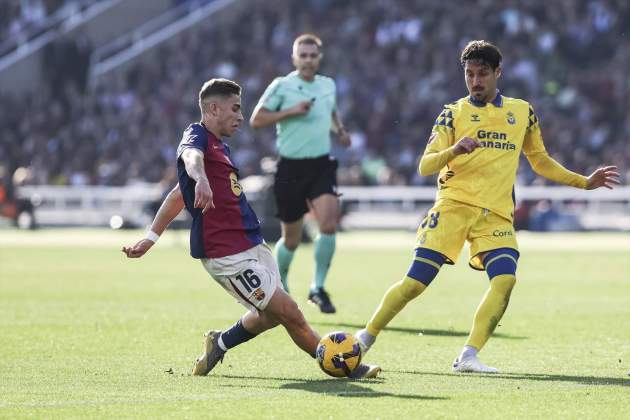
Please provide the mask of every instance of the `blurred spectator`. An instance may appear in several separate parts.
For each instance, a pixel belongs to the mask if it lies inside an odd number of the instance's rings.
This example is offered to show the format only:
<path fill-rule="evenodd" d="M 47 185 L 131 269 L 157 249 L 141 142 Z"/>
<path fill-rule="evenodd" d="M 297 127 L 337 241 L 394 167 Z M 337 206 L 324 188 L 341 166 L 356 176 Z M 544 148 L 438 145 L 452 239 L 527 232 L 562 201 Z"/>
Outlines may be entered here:
<path fill-rule="evenodd" d="M 569 168 L 579 173 L 591 172 L 600 161 L 620 166 L 624 183 L 630 171 L 630 103 L 630 39 L 626 31 L 630 16 L 630 2 L 625 0 L 483 1 L 468 2 L 419 0 L 400 2 L 378 1 L 278 0 L 271 2 L 237 1 L 234 17 L 209 22 L 174 39 L 138 60 L 127 72 L 113 72 L 99 79 L 92 91 L 82 92 L 86 81 L 77 74 L 74 63 L 61 58 L 80 45 L 90 45 L 79 39 L 64 52 L 54 52 L 48 59 L 55 70 L 50 72 L 49 87 L 27 97 L 0 97 L 0 155 L 11 171 L 20 166 L 30 167 L 34 183 L 120 185 L 140 181 L 159 182 L 175 157 L 175 150 L 184 127 L 199 117 L 194 101 L 201 83 L 212 77 L 232 77 L 244 86 L 243 106 L 246 120 L 265 86 L 276 76 L 292 70 L 289 55 L 292 39 L 299 33 L 313 31 L 323 39 L 327 56 L 321 72 L 338 80 L 340 111 L 356 145 L 347 151 L 333 150 L 341 162 L 340 183 L 383 184 L 432 184 L 434 179 L 417 176 L 417 156 L 423 152 L 431 127 L 443 104 L 467 95 L 458 53 L 469 39 L 487 39 L 496 43 L 504 53 L 502 93 L 530 100 L 539 115 L 549 153 Z M 246 126 L 230 141 L 241 143 L 236 159 L 244 176 L 261 172 L 260 159 L 273 154 L 274 130 L 250 131 Z M 541 184 L 526 162 L 519 168 L 518 183 Z"/>
<path fill-rule="evenodd" d="M 76 3 L 88 3 L 88 0 L 2 0 L 0 10 L 0 46 L 5 41 L 11 38 L 25 39 L 29 37 L 28 33 L 35 33 L 45 26 L 45 22 L 48 17 L 58 11 L 61 7 L 70 5 Z M 99 0 L 90 0 L 92 3 Z"/>
<path fill-rule="evenodd" d="M 8 172 L 5 167 L 0 165 L 0 217 L 9 218 L 15 226 L 27 229 L 32 229 L 36 228 L 36 224 L 34 212 L 34 207 L 30 200 L 18 198 L 15 194 L 16 187 L 22 185 L 28 176 L 28 171 L 24 168 L 18 168 L 12 177 L 8 177 Z"/>

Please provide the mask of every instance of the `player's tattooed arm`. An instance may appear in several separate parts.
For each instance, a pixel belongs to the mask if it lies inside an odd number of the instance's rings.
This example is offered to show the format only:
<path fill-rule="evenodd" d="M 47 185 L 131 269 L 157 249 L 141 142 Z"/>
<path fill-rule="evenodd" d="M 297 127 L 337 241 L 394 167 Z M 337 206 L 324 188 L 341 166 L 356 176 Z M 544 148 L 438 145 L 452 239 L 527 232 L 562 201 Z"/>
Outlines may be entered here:
<path fill-rule="evenodd" d="M 184 207 L 184 203 L 182 195 L 178 185 L 176 185 L 165 198 L 156 215 L 149 231 L 158 237 L 162 234 L 169 224 L 174 220 Z M 132 246 L 123 246 L 122 251 L 129 258 L 138 258 L 144 255 L 155 243 L 158 238 L 153 238 L 145 237 Z"/>
<path fill-rule="evenodd" d="M 195 193 L 194 208 L 202 208 L 202 213 L 204 213 L 210 208 L 215 208 L 213 201 L 213 194 L 206 176 L 204 165 L 204 159 L 203 152 L 194 148 L 187 148 L 182 154 L 182 159 L 185 165 L 186 173 L 196 182 L 195 189 Z"/>

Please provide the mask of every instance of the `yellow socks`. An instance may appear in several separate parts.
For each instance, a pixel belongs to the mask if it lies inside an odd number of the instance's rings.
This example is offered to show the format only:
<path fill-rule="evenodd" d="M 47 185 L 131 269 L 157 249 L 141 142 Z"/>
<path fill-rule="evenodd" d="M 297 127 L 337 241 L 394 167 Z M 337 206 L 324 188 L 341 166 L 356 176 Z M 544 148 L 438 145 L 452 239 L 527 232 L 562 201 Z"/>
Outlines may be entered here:
<path fill-rule="evenodd" d="M 427 286 L 417 280 L 406 276 L 403 280 L 393 285 L 385 294 L 379 306 L 366 327 L 367 332 L 375 338 L 385 327 L 406 305 L 410 301 L 419 295 L 425 290 Z"/>
<path fill-rule="evenodd" d="M 474 317 L 472 329 L 467 340 L 466 345 L 471 346 L 479 350 L 483 347 L 499 322 L 507 308 L 511 292 L 516 280 L 515 276 L 511 275 L 496 275 L 490 282 L 490 286 L 478 307 Z"/>

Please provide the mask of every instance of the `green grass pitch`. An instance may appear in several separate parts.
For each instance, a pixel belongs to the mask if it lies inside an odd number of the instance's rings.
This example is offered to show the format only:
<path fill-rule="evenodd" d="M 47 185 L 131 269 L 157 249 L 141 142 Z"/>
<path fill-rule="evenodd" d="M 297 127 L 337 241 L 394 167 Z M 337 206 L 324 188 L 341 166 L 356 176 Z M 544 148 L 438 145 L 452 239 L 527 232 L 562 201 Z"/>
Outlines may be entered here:
<path fill-rule="evenodd" d="M 451 374 L 450 366 L 464 342 L 477 304 L 488 284 L 485 275 L 468 268 L 464 257 L 454 267 L 446 266 L 426 293 L 406 307 L 381 335 L 366 361 L 383 366 L 381 378 L 362 381 L 336 380 L 322 374 L 315 362 L 296 348 L 280 327 L 230 351 L 208 378 L 191 377 L 189 373 L 207 328 L 228 328 L 244 310 L 206 275 L 200 264 L 188 257 L 187 232 L 169 232 L 145 258 L 128 261 L 118 249 L 134 242 L 143 233 L 99 230 L 45 230 L 34 232 L 0 230 L 0 418 L 278 418 L 282 419 L 415 418 L 628 418 L 630 414 L 630 249 L 629 234 L 518 234 L 521 251 L 517 285 L 506 315 L 480 356 L 483 361 L 500 369 L 502 374 L 479 376 Z M 292 292 L 312 326 L 321 333 L 339 330 L 353 332 L 366 323 L 386 289 L 407 271 L 415 234 L 404 232 L 341 232 L 328 286 L 339 313 L 325 316 L 304 302 L 313 269 L 310 244 L 300 247 L 289 275 Z"/>

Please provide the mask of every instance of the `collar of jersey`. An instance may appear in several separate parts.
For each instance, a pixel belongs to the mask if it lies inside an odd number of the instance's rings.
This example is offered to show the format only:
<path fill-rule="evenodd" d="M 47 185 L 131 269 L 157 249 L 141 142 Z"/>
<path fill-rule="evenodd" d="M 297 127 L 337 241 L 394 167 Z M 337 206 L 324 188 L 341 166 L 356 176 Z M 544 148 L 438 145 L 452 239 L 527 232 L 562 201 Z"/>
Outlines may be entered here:
<path fill-rule="evenodd" d="M 494 99 L 491 103 L 496 107 L 502 107 L 503 102 L 502 97 L 499 90 L 497 90 L 497 93 Z M 473 95 L 469 96 L 469 102 L 473 105 L 477 107 L 485 107 L 486 103 L 482 101 L 479 101 L 472 97 L 472 96 Z"/>

